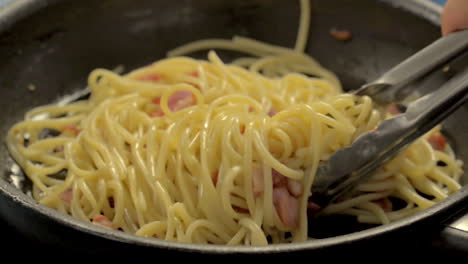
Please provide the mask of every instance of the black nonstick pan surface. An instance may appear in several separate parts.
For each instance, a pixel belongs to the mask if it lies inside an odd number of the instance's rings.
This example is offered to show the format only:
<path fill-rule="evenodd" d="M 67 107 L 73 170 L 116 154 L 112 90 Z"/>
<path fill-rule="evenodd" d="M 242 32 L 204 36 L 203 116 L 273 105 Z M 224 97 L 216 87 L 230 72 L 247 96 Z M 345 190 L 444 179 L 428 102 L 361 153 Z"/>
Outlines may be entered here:
<path fill-rule="evenodd" d="M 123 64 L 128 71 L 165 57 L 168 50 L 191 41 L 206 38 L 230 38 L 234 35 L 241 35 L 279 45 L 293 47 L 298 24 L 299 6 L 297 1 L 273 0 L 246 0 L 230 1 L 208 0 L 78 0 L 18 0 L 0 10 L 0 136 L 2 140 L 0 148 L 0 214 L 7 234 L 12 240 L 9 247 L 27 247 L 36 250 L 88 256 L 156 256 L 257 255 L 337 256 L 339 252 L 384 252 L 387 247 L 404 251 L 426 251 L 426 247 L 437 248 L 441 252 L 468 253 L 468 237 L 464 231 L 449 226 L 468 209 L 468 186 L 445 201 L 421 213 L 385 226 L 373 227 L 358 225 L 348 218 L 324 218 L 311 228 L 311 234 L 323 239 L 296 244 L 261 247 L 233 247 L 172 243 L 159 240 L 142 238 L 80 222 L 36 203 L 27 193 L 31 184 L 16 170 L 4 143 L 7 130 L 32 107 L 52 102 L 63 96 L 85 87 L 88 74 L 94 69 L 100 67 L 111 69 Z M 346 89 L 350 90 L 374 79 L 391 67 L 441 36 L 438 24 L 439 11 L 418 1 L 387 1 L 392 3 L 373 0 L 313 0 L 311 35 L 307 51 L 339 76 Z M 468 164 L 468 107 L 465 106 L 445 122 L 445 130 L 460 159 Z M 343 28 L 353 32 L 353 40 L 346 42 L 340 42 L 331 37 L 329 31 L 333 28 Z M 444 74 L 437 74 L 425 82 L 426 90 L 435 89 L 444 81 Z M 236 54 L 220 53 L 224 59 L 228 60 Z M 14 241 L 23 236 L 29 239 Z M 467 183 L 468 173 L 463 181 Z"/>

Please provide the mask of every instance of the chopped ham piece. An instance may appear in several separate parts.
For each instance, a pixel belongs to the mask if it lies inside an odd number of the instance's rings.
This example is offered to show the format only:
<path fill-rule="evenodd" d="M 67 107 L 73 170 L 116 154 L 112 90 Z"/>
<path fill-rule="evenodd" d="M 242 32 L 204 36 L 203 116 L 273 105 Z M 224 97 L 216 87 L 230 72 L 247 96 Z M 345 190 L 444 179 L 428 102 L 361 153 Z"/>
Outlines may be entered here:
<path fill-rule="evenodd" d="M 187 74 L 191 76 L 194 77 L 199 77 L 199 75 L 198 71 L 193 71 Z"/>
<path fill-rule="evenodd" d="M 447 143 L 445 137 L 439 133 L 435 133 L 428 138 L 428 141 L 432 146 L 435 150 L 439 150 L 440 151 L 445 150 Z"/>
<path fill-rule="evenodd" d="M 269 116 L 272 117 L 277 114 L 277 112 L 275 108 L 273 106 L 268 113 Z"/>
<path fill-rule="evenodd" d="M 74 136 L 74 137 L 78 136 L 81 131 L 81 130 L 76 127 L 78 126 L 72 125 L 67 125 L 62 128 L 62 134 L 66 136 Z"/>
<path fill-rule="evenodd" d="M 148 75 L 142 76 L 137 78 L 137 80 L 142 81 L 147 81 L 156 82 L 161 80 L 162 78 L 163 77 L 159 74 L 150 74 Z"/>
<path fill-rule="evenodd" d="M 272 174 L 273 184 L 275 188 L 278 187 L 286 187 L 290 194 L 294 196 L 295 197 L 299 197 L 303 192 L 303 187 L 301 182 L 291 179 L 288 178 L 280 173 L 274 169 L 272 169 Z"/>
<path fill-rule="evenodd" d="M 283 224 L 290 230 L 296 229 L 299 223 L 299 200 L 291 195 L 288 191 L 286 187 L 280 187 L 278 188 L 274 188 L 273 193 L 273 202 L 277 212 Z"/>
<path fill-rule="evenodd" d="M 386 112 L 392 115 L 393 116 L 395 116 L 401 114 L 401 112 L 396 104 L 391 104 L 387 107 Z"/>
<path fill-rule="evenodd" d="M 352 37 L 352 33 L 350 31 L 346 30 L 344 30 L 332 29 L 331 31 L 330 29 L 330 34 L 337 40 L 342 41 L 346 41 L 351 39 Z"/>
<path fill-rule="evenodd" d="M 66 202 L 70 202 L 71 201 L 73 197 L 73 193 L 72 189 L 67 189 L 66 191 L 62 192 L 59 196 L 60 199 Z"/>
<path fill-rule="evenodd" d="M 255 197 L 258 197 L 263 193 L 264 189 L 264 177 L 263 173 L 262 168 L 258 167 L 254 167 L 253 169 L 252 182 L 253 192 Z"/>
<path fill-rule="evenodd" d="M 168 101 L 168 106 L 171 111 L 177 111 L 192 105 L 195 103 L 195 98 L 192 92 L 182 90 L 184 91 L 178 91 L 171 95 Z"/>
<path fill-rule="evenodd" d="M 188 91 L 177 91 L 169 97 L 168 102 L 168 106 L 171 111 L 175 112 L 192 105 L 195 103 L 195 97 L 192 92 Z M 164 112 L 160 109 L 158 109 L 158 110 L 150 114 L 151 117 L 160 117 L 164 116 Z M 161 101 L 161 97 L 157 97 L 152 100 L 152 104 L 160 105 Z"/>
<path fill-rule="evenodd" d="M 286 186 L 288 178 L 283 175 L 274 169 L 272 169 L 272 174 L 273 186 L 276 187 Z"/>
<path fill-rule="evenodd" d="M 152 117 L 160 117 L 164 116 L 164 112 L 160 108 L 159 106 L 161 101 L 161 97 L 157 97 L 152 100 L 152 102 L 153 104 L 158 105 L 158 109 L 155 111 L 149 114 L 151 118 Z"/>
<path fill-rule="evenodd" d="M 160 117 L 164 116 L 164 112 L 163 111 L 159 109 L 159 110 L 156 111 L 150 114 L 151 117 Z"/>
<path fill-rule="evenodd" d="M 393 207 L 393 205 L 391 201 L 387 198 L 383 198 L 375 201 L 373 202 L 375 203 L 380 207 L 386 212 L 392 211 Z"/>
<path fill-rule="evenodd" d="M 93 224 L 107 228 L 113 229 L 113 224 L 107 216 L 103 215 L 97 215 L 92 218 L 92 222 Z"/>
<path fill-rule="evenodd" d="M 281 220 L 286 227 L 291 230 L 297 228 L 299 221 L 299 198 L 303 193 L 303 186 L 301 182 L 287 178 L 276 170 L 272 169 L 272 178 L 274 187 L 273 192 L 273 201 L 277 212 Z"/>
<path fill-rule="evenodd" d="M 273 193 L 273 201 L 276 211 L 284 225 L 290 230 L 297 228 L 299 221 L 299 198 L 303 193 L 303 186 L 301 182 L 287 178 L 283 175 L 274 169 L 272 169 Z M 263 172 L 261 167 L 253 167 L 252 184 L 253 192 L 255 197 L 259 197 L 263 192 L 265 187 L 264 184 Z"/>

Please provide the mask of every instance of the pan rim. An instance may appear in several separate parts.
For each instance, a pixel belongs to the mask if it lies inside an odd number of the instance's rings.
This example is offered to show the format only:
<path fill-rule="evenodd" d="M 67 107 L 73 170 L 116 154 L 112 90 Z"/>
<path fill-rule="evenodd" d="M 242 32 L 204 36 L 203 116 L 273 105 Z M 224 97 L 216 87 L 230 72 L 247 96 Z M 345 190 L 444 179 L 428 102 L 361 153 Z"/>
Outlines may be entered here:
<path fill-rule="evenodd" d="M 343 244 L 369 239 L 386 233 L 417 224 L 437 212 L 446 210 L 463 201 L 468 195 L 468 186 L 465 186 L 459 191 L 443 201 L 419 213 L 390 224 L 340 236 L 291 244 L 279 244 L 264 246 L 234 246 L 190 244 L 174 242 L 142 237 L 113 230 L 108 230 L 79 220 L 38 203 L 3 179 L 0 179 L 0 194 L 11 200 L 17 205 L 45 216 L 55 223 L 74 229 L 80 232 L 84 232 L 107 239 L 128 244 L 158 249 L 180 250 L 190 252 L 218 254 L 260 254 L 283 253 L 299 251 L 320 249 Z M 24 0 L 22 1 L 14 1 L 0 9 L 0 34 L 15 23 L 49 5 L 64 0 Z M 423 0 L 379 0 L 416 13 L 436 25 L 440 25 L 440 19 L 441 7 L 431 2 Z"/>
<path fill-rule="evenodd" d="M 45 216 L 55 223 L 75 230 L 118 242 L 151 248 L 215 254 L 263 254 L 295 252 L 307 250 L 316 250 L 366 240 L 405 228 L 410 228 L 421 223 L 423 221 L 433 215 L 453 208 L 464 202 L 468 199 L 468 185 L 464 187 L 443 201 L 425 210 L 413 215 L 392 223 L 352 233 L 329 238 L 310 240 L 303 242 L 287 244 L 276 244 L 265 246 L 240 246 L 210 245 L 187 243 L 174 242 L 137 236 L 132 234 L 120 232 L 120 231 L 107 229 L 88 223 L 79 220 L 48 207 L 37 202 L 14 187 L 10 184 L 3 180 L 0 180 L 0 192 L 7 195 L 17 205 Z"/>

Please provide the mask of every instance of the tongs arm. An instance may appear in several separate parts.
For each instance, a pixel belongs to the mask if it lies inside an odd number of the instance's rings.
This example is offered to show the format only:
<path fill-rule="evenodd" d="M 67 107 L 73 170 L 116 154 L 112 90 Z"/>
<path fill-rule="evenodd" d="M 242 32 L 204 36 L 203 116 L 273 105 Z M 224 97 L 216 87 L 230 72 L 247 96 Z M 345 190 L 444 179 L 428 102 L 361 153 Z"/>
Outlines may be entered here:
<path fill-rule="evenodd" d="M 400 95 L 402 89 L 412 82 L 428 74 L 438 67 L 458 56 L 468 48 L 468 29 L 448 35 L 437 40 L 430 45 L 415 54 L 394 67 L 379 78 L 372 82 L 363 86 L 354 93 L 357 95 L 366 95 L 370 96 L 376 101 L 380 103 L 391 103 L 401 100 Z"/>
<path fill-rule="evenodd" d="M 312 201 L 323 207 L 354 188 L 359 183 L 368 178 L 373 171 L 388 161 L 401 150 L 441 122 L 461 106 L 468 101 L 468 68 L 454 77 L 439 89 L 409 104 L 405 113 L 382 122 L 376 130 L 368 132 L 362 135 L 350 146 L 338 151 L 324 164 L 319 167 L 312 188 Z M 408 60 L 399 65 L 381 78 L 379 80 L 393 81 L 393 85 L 397 86 L 415 79 L 413 75 L 407 74 L 402 69 L 408 68 L 408 73 L 412 68 L 407 65 L 416 65 L 428 60 L 432 62 L 432 68 L 426 67 L 420 70 L 415 69 L 411 72 L 419 77 L 423 76 L 422 72 L 428 73 L 435 67 L 448 60 L 440 56 L 435 56 L 431 50 L 427 48 L 414 56 L 415 62 Z M 452 43 L 455 47 L 446 47 L 451 52 L 445 52 L 445 56 L 452 58 L 456 54 L 460 54 L 468 45 L 468 31 L 456 33 L 456 34 L 446 41 Z M 431 45 L 438 51 L 442 52 L 441 47 L 446 45 L 442 39 Z M 464 46 L 451 42 L 456 40 L 463 42 Z M 430 56 L 434 55 L 426 59 L 422 56 Z M 466 39 L 460 40 L 460 36 Z M 396 74 L 401 74 L 400 78 Z M 369 89 L 365 87 L 361 90 Z M 392 95 L 388 92 L 387 96 Z"/>

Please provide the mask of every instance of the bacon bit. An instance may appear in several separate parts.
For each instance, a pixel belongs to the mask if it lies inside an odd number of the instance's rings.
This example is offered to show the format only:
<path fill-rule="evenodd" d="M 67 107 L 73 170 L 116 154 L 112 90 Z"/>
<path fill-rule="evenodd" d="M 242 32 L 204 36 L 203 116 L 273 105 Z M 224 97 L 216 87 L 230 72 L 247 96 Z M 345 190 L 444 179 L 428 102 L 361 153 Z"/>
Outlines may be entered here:
<path fill-rule="evenodd" d="M 383 198 L 378 200 L 372 201 L 375 203 L 380 207 L 386 212 L 392 211 L 393 207 L 392 201 L 387 198 Z"/>
<path fill-rule="evenodd" d="M 153 99 L 152 102 L 154 104 L 159 105 L 161 100 L 161 97 L 157 97 Z"/>
<path fill-rule="evenodd" d="M 287 184 L 288 178 L 283 175 L 274 169 L 272 169 L 272 174 L 273 186 L 276 187 L 280 187 L 287 186 Z"/>
<path fill-rule="evenodd" d="M 330 32 L 331 35 L 337 40 L 342 41 L 346 41 L 352 39 L 352 34 L 350 31 L 346 30 L 331 29 Z"/>
<path fill-rule="evenodd" d="M 74 137 L 78 136 L 81 131 L 82 130 L 78 129 L 75 125 L 67 125 L 62 128 L 62 134 L 64 134 L 66 136 L 74 136 Z"/>
<path fill-rule="evenodd" d="M 68 189 L 66 190 L 59 195 L 59 198 L 64 201 L 66 202 L 70 202 L 71 201 L 73 197 L 73 193 L 72 189 Z"/>
<path fill-rule="evenodd" d="M 150 74 L 148 75 L 142 76 L 137 78 L 137 80 L 142 81 L 147 81 L 156 82 L 161 80 L 162 78 L 163 77 L 159 74 Z"/>
<path fill-rule="evenodd" d="M 243 134 L 245 133 L 246 126 L 243 124 L 241 124 L 240 127 L 240 133 Z"/>
<path fill-rule="evenodd" d="M 386 112 L 393 116 L 395 116 L 401 114 L 401 113 L 396 104 L 391 104 L 387 107 Z"/>
<path fill-rule="evenodd" d="M 199 77 L 199 75 L 198 71 L 193 71 L 187 74 L 191 76 L 193 77 L 197 77 L 195 78 Z"/>
<path fill-rule="evenodd" d="M 288 179 L 287 184 L 287 188 L 290 194 L 295 197 L 297 198 L 301 196 L 303 192 L 303 186 L 301 182 L 296 180 L 290 179 Z"/>
<path fill-rule="evenodd" d="M 160 239 L 158 235 L 156 234 L 155 234 L 151 237 L 158 239 Z"/>
<path fill-rule="evenodd" d="M 92 218 L 92 222 L 93 224 L 107 228 L 113 229 L 113 224 L 107 216 L 103 215 L 99 214 L 101 215 L 97 215 Z"/>
<path fill-rule="evenodd" d="M 444 136 L 439 133 L 435 133 L 428 138 L 428 141 L 432 146 L 435 150 L 439 150 L 440 151 L 445 150 L 447 143 L 447 142 Z"/>
<path fill-rule="evenodd" d="M 299 223 L 299 200 L 289 194 L 287 188 L 283 187 L 274 188 L 273 193 L 273 202 L 277 212 L 283 224 L 290 230 L 296 229 Z"/>
<path fill-rule="evenodd" d="M 272 117 L 277 114 L 277 112 L 275 108 L 273 106 L 268 113 L 269 116 Z"/>
<path fill-rule="evenodd" d="M 192 105 L 196 102 L 196 99 L 192 92 L 188 91 L 178 91 L 171 95 L 171 96 L 168 101 L 168 107 L 169 107 L 171 111 L 177 111 Z"/>
<path fill-rule="evenodd" d="M 157 110 L 157 111 L 150 114 L 150 117 L 154 117 L 153 118 L 157 117 L 161 117 L 165 115 L 163 111 L 161 109 Z"/>
<path fill-rule="evenodd" d="M 262 168 L 255 166 L 253 169 L 252 180 L 252 184 L 253 192 L 255 197 L 258 197 L 263 193 L 264 189 L 264 177 L 263 173 Z"/>
<path fill-rule="evenodd" d="M 211 177 L 214 185 L 216 186 L 218 182 L 219 175 L 219 171 L 217 169 L 216 171 L 212 173 Z"/>

